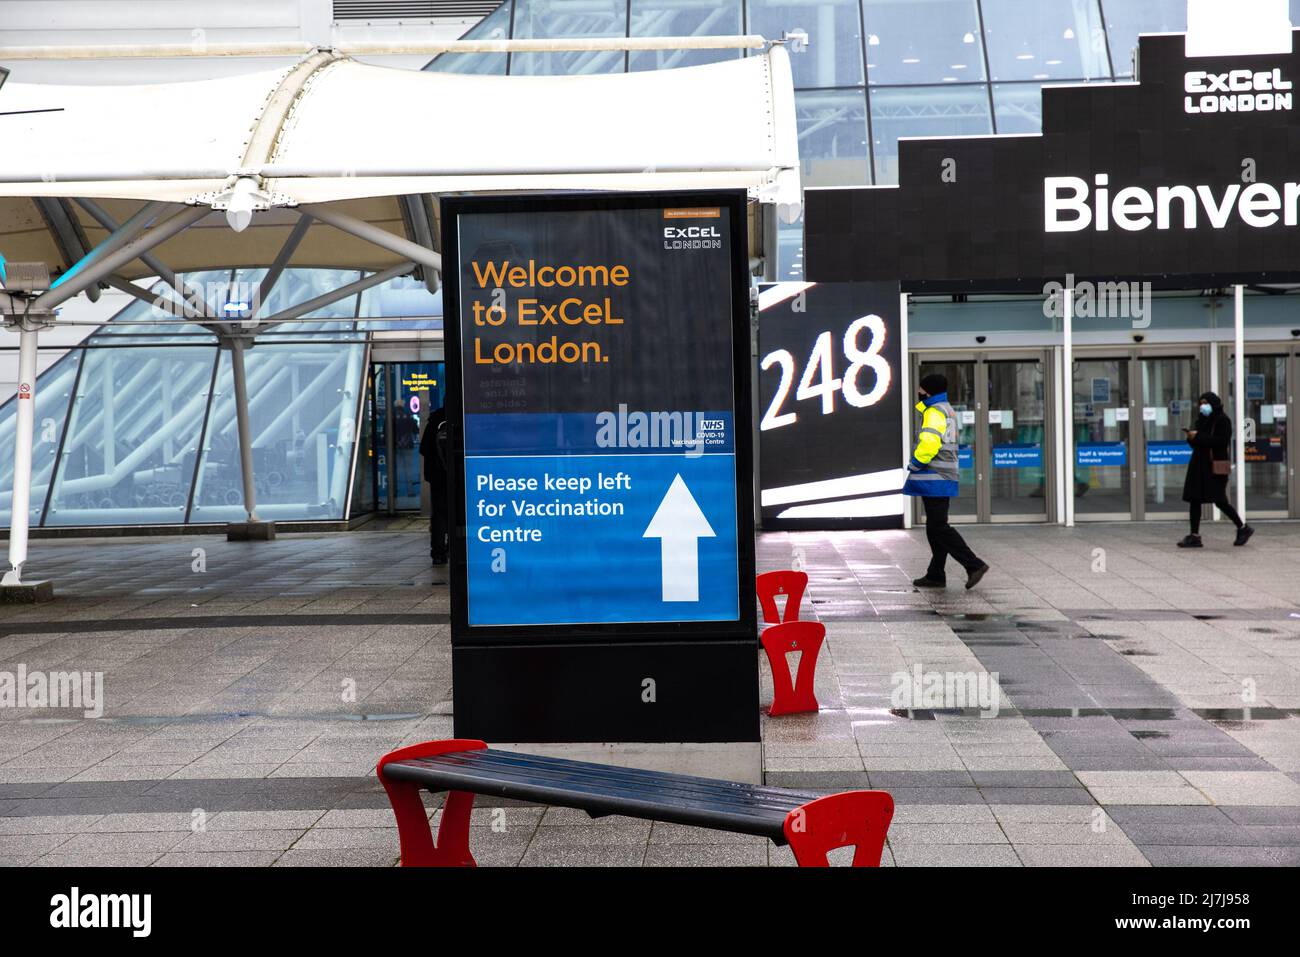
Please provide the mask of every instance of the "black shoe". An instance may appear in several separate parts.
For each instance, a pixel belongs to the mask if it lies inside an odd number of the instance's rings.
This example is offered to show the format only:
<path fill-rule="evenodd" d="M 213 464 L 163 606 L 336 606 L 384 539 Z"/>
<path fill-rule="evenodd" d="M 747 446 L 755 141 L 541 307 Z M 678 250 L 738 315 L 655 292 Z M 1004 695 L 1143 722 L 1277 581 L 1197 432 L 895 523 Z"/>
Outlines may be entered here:
<path fill-rule="evenodd" d="M 1204 547 L 1200 535 L 1189 534 L 1176 543 L 1178 548 L 1199 548 Z"/>
<path fill-rule="evenodd" d="M 979 567 L 969 573 L 965 586 L 968 590 L 974 588 L 982 579 L 989 570 L 988 564 L 983 564 Z"/>
<path fill-rule="evenodd" d="M 924 576 L 913 580 L 912 584 L 916 587 L 921 588 L 946 588 L 946 582 L 934 580 Z"/>
<path fill-rule="evenodd" d="M 1254 533 L 1254 529 L 1248 525 L 1243 525 L 1237 531 L 1235 539 L 1233 543 L 1234 546 L 1244 546 Z"/>

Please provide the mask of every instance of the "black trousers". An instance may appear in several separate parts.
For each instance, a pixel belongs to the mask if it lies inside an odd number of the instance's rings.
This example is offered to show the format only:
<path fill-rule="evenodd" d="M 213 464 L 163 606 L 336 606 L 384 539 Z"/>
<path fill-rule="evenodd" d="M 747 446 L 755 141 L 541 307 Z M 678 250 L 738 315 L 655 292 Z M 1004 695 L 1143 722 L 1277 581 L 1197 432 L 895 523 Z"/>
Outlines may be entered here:
<path fill-rule="evenodd" d="M 1239 514 L 1227 499 L 1226 490 L 1219 492 L 1212 504 L 1214 505 L 1230 519 L 1237 528 L 1241 528 L 1243 524 Z M 1191 534 L 1195 535 L 1199 534 L 1203 508 L 1202 503 L 1191 503 L 1189 507 L 1190 527 Z"/>
<path fill-rule="evenodd" d="M 431 513 L 430 518 L 431 558 L 434 563 L 445 563 L 448 559 L 449 548 L 448 535 L 447 489 L 445 485 L 431 483 Z"/>
<path fill-rule="evenodd" d="M 968 573 L 984 564 L 973 552 L 959 533 L 949 522 L 951 498 L 926 496 L 922 500 L 925 508 L 927 541 L 933 554 L 925 576 L 933 581 L 946 582 L 946 560 L 950 554 Z"/>

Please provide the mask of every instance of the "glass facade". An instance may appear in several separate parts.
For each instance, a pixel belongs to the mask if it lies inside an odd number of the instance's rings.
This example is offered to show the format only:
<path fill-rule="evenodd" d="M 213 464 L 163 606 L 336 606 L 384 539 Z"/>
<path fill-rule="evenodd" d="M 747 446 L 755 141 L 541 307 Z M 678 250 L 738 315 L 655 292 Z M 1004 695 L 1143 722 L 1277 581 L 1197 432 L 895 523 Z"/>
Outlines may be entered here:
<path fill-rule="evenodd" d="M 221 523 L 244 518 L 230 354 L 207 329 L 186 321 L 168 305 L 135 301 L 38 376 L 30 521 L 33 526 L 64 527 Z M 377 329 L 441 329 L 441 298 L 415 279 L 399 278 L 333 302 L 296 320 L 260 330 L 246 354 L 258 516 L 279 521 L 345 519 L 357 443 L 357 421 L 365 390 L 367 334 Z M 265 269 L 203 271 L 182 275 L 178 280 L 215 311 L 230 303 L 261 302 L 256 316 L 274 315 L 359 279 L 357 270 L 286 269 L 263 302 L 258 298 Z M 0 404 L 0 523 L 8 524 L 11 508 L 16 400 Z M 157 284 L 154 293 L 165 297 L 167 287 Z"/>
<path fill-rule="evenodd" d="M 762 34 L 771 40 L 800 29 L 810 37 L 806 50 L 791 54 L 803 181 L 806 186 L 847 186 L 897 183 L 898 138 L 905 137 L 1040 132 L 1043 84 L 1126 81 L 1133 76 L 1132 53 L 1138 34 L 1186 30 L 1186 0 L 658 0 L 508 0 L 466 34 L 467 38 Z M 617 53 L 441 54 L 425 68 L 435 71 L 514 74 L 601 73 L 697 65 L 741 55 L 734 50 Z M 802 229 L 784 225 L 778 231 L 778 279 L 802 278 Z M 1292 20 L 1300 23 L 1300 0 L 1291 0 Z"/>

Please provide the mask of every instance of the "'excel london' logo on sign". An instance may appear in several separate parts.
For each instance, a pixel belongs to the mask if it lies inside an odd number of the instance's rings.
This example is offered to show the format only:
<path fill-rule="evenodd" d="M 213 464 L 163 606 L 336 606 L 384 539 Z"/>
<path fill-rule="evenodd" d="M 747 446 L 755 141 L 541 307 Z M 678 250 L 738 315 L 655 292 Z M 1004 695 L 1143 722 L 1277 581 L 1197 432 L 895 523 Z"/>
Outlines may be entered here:
<path fill-rule="evenodd" d="M 665 224 L 662 229 L 664 250 L 687 250 L 720 249 L 722 242 L 721 231 L 717 225 L 687 225 Z M 720 208 L 675 208 L 664 210 L 664 219 L 674 221 L 706 219 L 718 219 L 721 214 Z"/>
<path fill-rule="evenodd" d="M 1291 111 L 1293 101 L 1292 82 L 1283 78 L 1281 68 L 1275 68 L 1270 71 L 1256 71 L 1241 69 L 1220 73 L 1201 71 L 1188 71 L 1184 78 L 1184 109 L 1187 114 L 1242 112 Z"/>

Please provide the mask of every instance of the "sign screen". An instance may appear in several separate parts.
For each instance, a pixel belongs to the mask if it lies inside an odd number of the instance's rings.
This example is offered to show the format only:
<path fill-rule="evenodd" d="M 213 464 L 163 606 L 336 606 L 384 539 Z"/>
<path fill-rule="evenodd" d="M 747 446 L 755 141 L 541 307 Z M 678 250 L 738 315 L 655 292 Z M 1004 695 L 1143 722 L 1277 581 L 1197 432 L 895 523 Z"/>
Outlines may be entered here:
<path fill-rule="evenodd" d="M 828 285 L 793 282 L 761 286 L 759 298 L 760 465 L 762 522 L 765 528 L 901 527 L 904 505 L 901 489 L 905 481 L 899 381 L 899 291 L 897 283 L 856 283 Z"/>
<path fill-rule="evenodd" d="M 458 473 L 463 545 L 456 594 L 463 590 L 465 629 L 684 623 L 735 623 L 743 621 L 741 591 L 752 564 L 747 403 L 737 404 L 745 370 L 736 368 L 737 331 L 748 307 L 735 293 L 744 268 L 743 193 L 605 198 L 548 197 L 449 201 L 448 234 L 455 246 L 455 291 L 448 277 L 449 315 L 457 317 L 462 468 Z"/>

